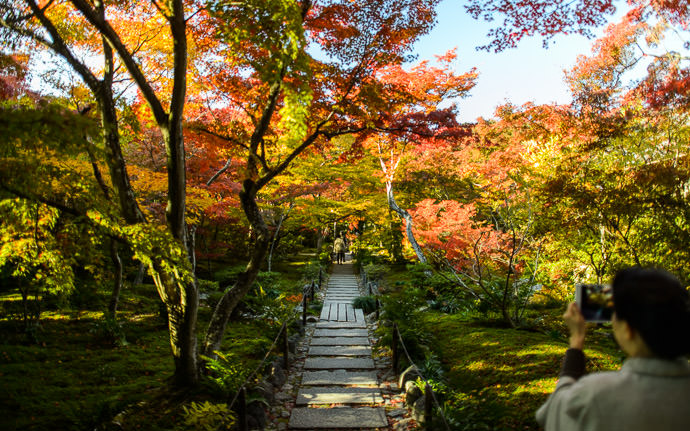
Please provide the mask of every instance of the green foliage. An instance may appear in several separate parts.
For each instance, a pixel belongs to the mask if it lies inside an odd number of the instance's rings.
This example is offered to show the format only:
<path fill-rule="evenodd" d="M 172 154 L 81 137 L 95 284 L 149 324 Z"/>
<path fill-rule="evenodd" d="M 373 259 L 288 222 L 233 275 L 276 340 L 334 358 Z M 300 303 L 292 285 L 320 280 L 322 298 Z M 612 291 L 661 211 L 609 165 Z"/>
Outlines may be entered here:
<path fill-rule="evenodd" d="M 219 283 L 222 288 L 226 288 L 234 284 L 238 277 L 245 269 L 247 265 L 235 265 L 237 266 L 225 267 L 215 272 L 213 275 L 214 280 Z"/>
<path fill-rule="evenodd" d="M 197 279 L 197 285 L 200 291 L 207 292 L 214 292 L 219 290 L 220 288 L 220 283 L 216 281 L 211 280 Z"/>
<path fill-rule="evenodd" d="M 361 296 L 354 299 L 352 303 L 352 306 L 357 309 L 362 309 L 365 314 L 368 314 L 376 311 L 376 296 L 372 295 L 366 296 Z"/>
<path fill-rule="evenodd" d="M 98 310 L 103 308 L 104 304 L 104 299 L 93 284 L 82 280 L 77 280 L 74 286 L 74 290 L 68 297 L 69 306 L 76 310 Z"/>
<path fill-rule="evenodd" d="M 422 320 L 423 313 L 426 303 L 424 298 L 425 294 L 421 289 L 409 288 L 381 297 L 382 310 L 386 319 L 397 324 L 402 339 L 413 361 L 424 358 L 426 354 L 430 340 L 430 333 L 428 328 Z M 378 328 L 382 333 L 381 344 L 388 346 L 392 346 L 393 329 L 383 325 Z"/>
<path fill-rule="evenodd" d="M 419 369 L 421 374 L 429 384 L 437 397 L 442 399 L 449 390 L 449 389 L 446 383 L 445 372 L 439 359 L 433 352 L 429 352 L 425 356 L 424 360 L 416 364 Z M 420 389 L 425 390 L 425 381 L 420 378 L 418 378 L 415 382 Z"/>
<path fill-rule="evenodd" d="M 71 267 L 75 262 L 73 257 L 65 255 L 61 250 L 60 241 L 51 233 L 56 227 L 60 214 L 57 210 L 22 199 L 2 199 L 0 203 L 0 217 L 4 222 L 0 230 L 0 268 L 7 266 L 11 268 L 11 275 L 16 278 L 21 279 L 23 285 L 31 285 L 46 292 L 56 294 L 69 293 L 74 287 L 74 275 Z"/>
<path fill-rule="evenodd" d="M 430 301 L 429 304 L 430 308 L 434 310 L 440 311 L 444 313 L 452 314 L 457 313 L 465 309 L 464 305 L 453 296 L 441 295 Z"/>
<path fill-rule="evenodd" d="M 246 2 L 217 2 L 210 8 L 211 12 L 226 24 L 219 29 L 224 39 L 229 45 L 234 57 L 228 60 L 242 67 L 250 67 L 257 71 L 263 82 L 274 83 L 280 75 L 282 68 L 291 65 L 293 74 L 300 74 L 307 66 L 307 57 L 304 52 L 305 40 L 300 3 L 286 0 L 275 0 L 263 1 L 253 0 Z M 253 49 L 247 49 L 248 40 L 254 45 Z M 292 105 L 289 101 L 286 105 Z"/>
<path fill-rule="evenodd" d="M 384 278 L 390 271 L 389 267 L 386 265 L 370 263 L 362 267 L 364 271 L 370 280 L 375 281 L 380 281 L 384 279 Z"/>
<path fill-rule="evenodd" d="M 284 257 L 288 257 L 295 256 L 300 250 L 304 249 L 304 245 L 305 239 L 303 235 L 293 232 L 287 231 L 284 226 L 283 230 L 284 234 L 280 236 L 280 240 L 274 253 L 274 258 L 277 256 Z"/>
<path fill-rule="evenodd" d="M 117 319 L 107 315 L 103 320 L 99 320 L 93 323 L 89 332 L 102 339 L 119 347 L 126 346 L 130 343 L 127 342 L 125 333 L 121 323 Z"/>
<path fill-rule="evenodd" d="M 358 242 L 354 241 L 350 248 L 353 253 L 354 259 L 360 267 L 364 267 L 376 261 L 376 259 L 369 248 Z"/>
<path fill-rule="evenodd" d="M 217 358 L 202 357 L 206 362 L 206 367 L 210 372 L 205 378 L 211 388 L 223 396 L 227 397 L 237 392 L 241 387 L 249 373 L 249 369 L 241 362 L 241 358 L 232 352 L 226 353 L 215 351 Z"/>
<path fill-rule="evenodd" d="M 315 279 L 318 283 L 319 273 L 321 273 L 324 282 L 327 275 L 327 271 L 324 267 L 320 261 L 311 260 L 304 265 L 303 274 L 303 279 L 309 282 Z"/>
<path fill-rule="evenodd" d="M 184 422 L 190 429 L 207 431 L 230 430 L 236 421 L 235 413 L 224 403 L 212 403 L 206 401 L 202 403 L 191 402 L 189 406 L 183 407 L 184 415 Z"/>
<path fill-rule="evenodd" d="M 91 118 L 81 115 L 62 106 L 55 102 L 43 104 L 39 106 L 29 99 L 23 99 L 22 106 L 18 106 L 13 102 L 5 102 L 0 104 L 0 133 L 7 145 L 0 146 L 0 157 L 8 158 L 27 155 L 22 153 L 22 149 L 36 150 L 41 147 L 61 152 L 74 154 L 91 146 L 87 136 L 97 137 L 99 133 L 98 124 Z M 37 158 L 46 154 L 36 154 Z M 7 106 L 11 103 L 15 106 Z"/>
<path fill-rule="evenodd" d="M 320 265 L 325 268 L 328 268 L 332 262 L 332 255 L 330 251 L 325 251 L 320 253 L 318 258 L 319 260 Z"/>
<path fill-rule="evenodd" d="M 424 315 L 423 320 L 435 328 L 431 345 L 444 369 L 443 381 L 449 389 L 444 395 L 444 412 L 452 421 L 452 429 L 484 430 L 497 429 L 537 429 L 533 413 L 546 399 L 555 386 L 561 361 L 568 344 L 561 339 L 555 340 L 549 336 L 537 332 L 485 326 L 473 321 L 468 321 L 460 315 L 451 315 L 429 312 Z M 589 371 L 615 369 L 619 367 L 618 352 L 614 344 L 606 335 L 595 331 L 589 335 L 586 352 Z M 556 313 L 563 313 L 561 308 Z"/>

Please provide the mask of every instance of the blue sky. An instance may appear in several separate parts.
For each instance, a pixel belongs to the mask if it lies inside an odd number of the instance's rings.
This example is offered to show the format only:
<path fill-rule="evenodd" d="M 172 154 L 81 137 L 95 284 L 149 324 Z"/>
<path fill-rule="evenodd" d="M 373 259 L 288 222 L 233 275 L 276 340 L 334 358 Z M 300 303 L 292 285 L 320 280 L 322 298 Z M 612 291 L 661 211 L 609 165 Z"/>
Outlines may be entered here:
<path fill-rule="evenodd" d="M 500 53 L 491 53 L 475 50 L 475 46 L 484 45 L 489 41 L 486 36 L 491 24 L 474 20 L 465 13 L 462 0 L 443 0 L 438 9 L 438 23 L 434 29 L 417 43 L 414 50 L 420 60 L 434 60 L 434 55 L 443 53 L 457 46 L 456 72 L 464 72 L 476 66 L 479 72 L 477 84 L 468 98 L 459 101 L 459 119 L 464 122 L 473 121 L 480 116 L 486 118 L 492 117 L 496 106 L 509 102 L 519 105 L 531 101 L 541 104 L 554 102 L 559 103 L 568 103 L 571 99 L 568 87 L 564 81 L 564 71 L 571 68 L 580 54 L 588 55 L 593 41 L 577 35 L 556 37 L 548 49 L 543 49 L 541 38 L 524 39 L 517 48 Z"/>

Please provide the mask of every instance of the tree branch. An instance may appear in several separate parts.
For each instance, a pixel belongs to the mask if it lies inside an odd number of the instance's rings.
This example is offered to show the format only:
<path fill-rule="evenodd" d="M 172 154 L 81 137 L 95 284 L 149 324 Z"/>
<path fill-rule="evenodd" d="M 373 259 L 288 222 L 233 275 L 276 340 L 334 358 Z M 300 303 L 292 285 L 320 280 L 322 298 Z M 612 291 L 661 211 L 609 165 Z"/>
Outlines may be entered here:
<path fill-rule="evenodd" d="M 107 20 L 100 18 L 96 12 L 86 0 L 69 0 L 78 9 L 91 25 L 92 25 L 102 34 L 117 53 L 139 88 L 143 96 L 151 108 L 154 116 L 159 124 L 167 124 L 168 120 L 166 113 L 162 105 L 155 92 L 143 74 L 139 66 L 118 35 L 108 22 Z"/>

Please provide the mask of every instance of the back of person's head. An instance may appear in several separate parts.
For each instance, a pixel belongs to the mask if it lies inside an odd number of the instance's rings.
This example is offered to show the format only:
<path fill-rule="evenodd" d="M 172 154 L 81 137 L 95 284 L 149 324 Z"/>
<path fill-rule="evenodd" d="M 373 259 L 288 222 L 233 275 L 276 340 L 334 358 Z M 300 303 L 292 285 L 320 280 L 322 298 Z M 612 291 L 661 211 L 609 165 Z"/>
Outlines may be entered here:
<path fill-rule="evenodd" d="M 675 276 L 663 270 L 650 268 L 633 267 L 619 271 L 614 278 L 612 283 L 614 300 L 614 307 L 617 318 L 625 320 L 633 329 L 637 331 L 655 356 L 666 359 L 671 359 L 690 354 L 690 301 L 687 291 Z"/>

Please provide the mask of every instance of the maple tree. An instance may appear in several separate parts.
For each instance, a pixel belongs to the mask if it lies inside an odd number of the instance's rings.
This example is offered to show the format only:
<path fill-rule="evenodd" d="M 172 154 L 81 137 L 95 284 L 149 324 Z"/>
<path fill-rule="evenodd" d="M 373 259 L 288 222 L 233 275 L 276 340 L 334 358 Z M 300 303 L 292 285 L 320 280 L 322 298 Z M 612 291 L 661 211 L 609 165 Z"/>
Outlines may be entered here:
<path fill-rule="evenodd" d="M 464 97 L 474 85 L 477 72 L 473 69 L 463 74 L 455 74 L 449 65 L 456 57 L 455 52 L 451 51 L 445 55 L 438 57 L 438 65 L 434 67 L 424 62 L 406 71 L 400 67 L 390 67 L 382 71 L 381 79 L 387 90 L 398 94 L 403 97 L 395 99 L 398 103 L 390 108 L 391 114 L 388 120 L 388 129 L 394 132 L 383 135 L 373 135 L 367 144 L 378 158 L 386 189 L 386 196 L 389 208 L 405 221 L 407 239 L 421 263 L 427 263 L 424 253 L 414 237 L 412 218 L 407 210 L 401 208 L 395 198 L 394 183 L 408 146 L 434 146 L 437 141 L 456 138 L 467 133 L 455 119 L 455 106 L 443 109 L 439 105 L 456 98 Z"/>
<path fill-rule="evenodd" d="M 85 211 L 83 206 L 61 208 L 88 216 L 90 222 L 129 245 L 149 268 L 168 313 L 172 351 L 176 366 L 175 383 L 183 386 L 195 384 L 199 376 L 195 330 L 199 296 L 194 277 L 194 235 L 188 228 L 188 218 L 208 215 L 190 211 L 186 151 L 202 147 L 227 161 L 216 165 L 203 188 L 216 193 L 216 183 L 231 175 L 226 187 L 238 189 L 238 200 L 253 236 L 247 269 L 221 299 L 212 316 L 201 352 L 210 356 L 220 347 L 229 314 L 250 288 L 268 251 L 270 236 L 258 201 L 259 193 L 309 148 L 320 148 L 339 135 L 356 134 L 362 137 L 372 130 L 384 131 L 387 125 L 380 113 L 385 98 L 377 97 L 379 69 L 405 61 L 405 53 L 418 36 L 432 28 L 434 1 L 324 2 L 217 2 L 209 5 L 173 0 L 159 4 L 157 10 L 142 8 L 136 3 L 113 4 L 80 0 L 41 4 L 28 0 L 3 5 L 2 24 L 10 36 L 46 48 L 62 58 L 89 88 L 101 118 L 103 159 L 108 165 L 107 185 L 114 190 L 113 202 L 104 202 L 97 211 Z M 135 135 L 121 126 L 114 95 L 115 73 L 127 71 L 119 76 L 136 88 L 137 98 L 144 102 L 137 111 L 152 139 L 160 139 L 165 147 L 165 168 L 158 174 L 124 161 L 121 138 Z M 152 205 L 143 211 L 135 196 L 131 178 L 150 193 L 152 204 L 165 197 L 165 229 L 158 224 L 161 206 Z M 183 112 L 196 121 L 188 138 L 195 148 L 184 148 Z M 103 60 L 103 66 L 88 65 L 76 53 L 82 49 Z M 318 61 L 306 53 L 310 43 L 319 44 L 327 59 Z M 199 181 L 217 159 L 199 165 L 194 181 Z M 200 209 L 215 205 L 200 192 Z M 38 191 L 28 197 L 51 203 Z"/>

